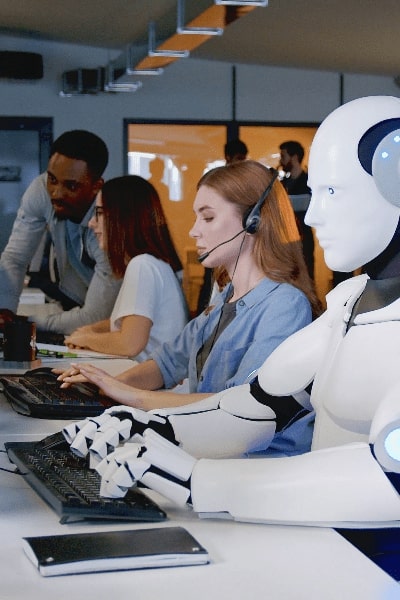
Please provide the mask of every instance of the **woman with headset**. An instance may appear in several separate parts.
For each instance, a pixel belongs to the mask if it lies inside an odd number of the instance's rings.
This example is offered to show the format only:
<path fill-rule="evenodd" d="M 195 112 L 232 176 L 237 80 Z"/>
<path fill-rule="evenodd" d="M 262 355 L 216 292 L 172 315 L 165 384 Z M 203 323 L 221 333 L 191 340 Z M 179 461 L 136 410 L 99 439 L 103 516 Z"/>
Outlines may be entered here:
<path fill-rule="evenodd" d="M 217 280 L 222 288 L 202 314 L 190 321 L 173 342 L 160 345 L 147 360 L 114 378 L 92 365 L 74 364 L 59 376 L 63 388 L 75 382 L 89 380 L 121 404 L 146 410 L 185 405 L 204 399 L 219 391 L 251 381 L 266 358 L 283 340 L 309 323 L 320 308 L 303 258 L 301 243 L 290 201 L 274 172 L 257 162 L 249 160 L 215 168 L 203 175 L 199 182 L 194 204 L 195 222 L 189 234 L 195 240 L 200 260 L 205 266 L 218 270 Z M 172 389 L 188 377 L 188 393 L 178 393 Z"/>

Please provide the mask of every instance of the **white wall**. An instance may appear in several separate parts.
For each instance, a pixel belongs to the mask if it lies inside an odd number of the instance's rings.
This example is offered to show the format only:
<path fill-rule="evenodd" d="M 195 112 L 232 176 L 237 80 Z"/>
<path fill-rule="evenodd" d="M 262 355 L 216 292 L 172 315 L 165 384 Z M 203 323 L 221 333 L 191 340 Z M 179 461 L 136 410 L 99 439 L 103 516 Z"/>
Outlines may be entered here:
<path fill-rule="evenodd" d="M 62 72 L 70 70 L 103 66 L 120 53 L 79 46 L 0 36 L 0 50 L 37 52 L 43 55 L 44 77 L 39 81 L 15 81 L 0 79 L 0 104 L 2 116 L 41 116 L 54 118 L 54 137 L 66 130 L 76 128 L 90 129 L 104 138 L 111 152 L 110 163 L 105 174 L 107 178 L 119 175 L 123 172 L 124 161 L 122 143 L 124 118 L 136 119 L 232 120 L 232 64 L 190 58 L 180 60 L 167 67 L 161 76 L 142 78 L 143 87 L 135 93 L 101 94 L 90 96 L 60 97 Z M 236 65 L 236 119 L 244 121 L 288 122 L 319 122 L 341 102 L 341 78 L 339 73 L 247 65 Z M 343 78 L 342 100 L 346 101 L 363 95 L 384 94 L 400 96 L 400 91 L 389 77 L 347 74 Z"/>

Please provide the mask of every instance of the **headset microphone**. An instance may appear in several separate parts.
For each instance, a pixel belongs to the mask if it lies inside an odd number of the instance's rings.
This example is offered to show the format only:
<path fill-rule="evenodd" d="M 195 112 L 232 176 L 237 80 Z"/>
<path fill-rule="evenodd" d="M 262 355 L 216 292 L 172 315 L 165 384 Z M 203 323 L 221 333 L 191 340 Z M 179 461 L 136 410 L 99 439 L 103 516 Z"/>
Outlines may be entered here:
<path fill-rule="evenodd" d="M 246 228 L 245 228 L 241 230 L 231 238 L 220 243 L 209 251 L 199 256 L 198 259 L 199 262 L 203 262 L 208 256 L 218 248 L 221 246 L 230 242 L 237 238 L 238 236 L 246 231 Z"/>

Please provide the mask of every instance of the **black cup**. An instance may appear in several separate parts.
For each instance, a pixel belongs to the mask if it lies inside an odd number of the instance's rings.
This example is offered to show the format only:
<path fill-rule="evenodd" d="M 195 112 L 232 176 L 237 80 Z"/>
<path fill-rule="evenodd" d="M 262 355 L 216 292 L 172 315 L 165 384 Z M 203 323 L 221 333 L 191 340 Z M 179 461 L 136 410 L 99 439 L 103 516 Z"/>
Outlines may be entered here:
<path fill-rule="evenodd" d="M 36 357 L 36 324 L 27 320 L 26 318 L 16 318 L 16 320 L 4 324 L 3 357 L 5 361 L 16 361 L 20 362 L 29 361 L 34 361 Z"/>

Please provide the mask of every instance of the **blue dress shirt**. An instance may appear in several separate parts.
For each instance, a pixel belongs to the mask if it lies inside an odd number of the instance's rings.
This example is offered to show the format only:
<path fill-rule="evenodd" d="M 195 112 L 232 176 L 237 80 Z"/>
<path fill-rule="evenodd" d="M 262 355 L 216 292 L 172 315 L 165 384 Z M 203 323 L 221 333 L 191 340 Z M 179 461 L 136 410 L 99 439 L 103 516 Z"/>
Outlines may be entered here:
<path fill-rule="evenodd" d="M 304 293 L 290 284 L 275 282 L 265 277 L 257 286 L 236 302 L 236 317 L 217 338 L 198 378 L 196 366 L 196 358 L 198 351 L 213 332 L 219 320 L 221 311 L 228 289 L 226 288 L 216 297 L 213 309 L 200 315 L 188 323 L 182 332 L 173 342 L 161 345 L 151 356 L 157 363 L 161 371 L 166 388 L 172 388 L 182 380 L 188 378 L 190 392 L 215 393 L 251 381 L 255 376 L 258 369 L 273 350 L 286 338 L 311 322 L 312 316 L 310 304 Z"/>

